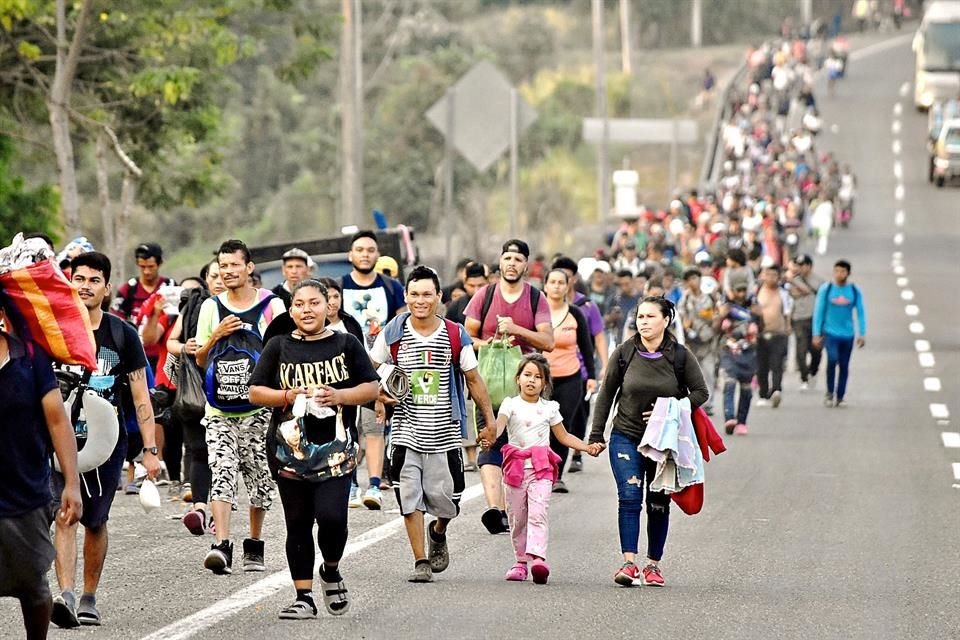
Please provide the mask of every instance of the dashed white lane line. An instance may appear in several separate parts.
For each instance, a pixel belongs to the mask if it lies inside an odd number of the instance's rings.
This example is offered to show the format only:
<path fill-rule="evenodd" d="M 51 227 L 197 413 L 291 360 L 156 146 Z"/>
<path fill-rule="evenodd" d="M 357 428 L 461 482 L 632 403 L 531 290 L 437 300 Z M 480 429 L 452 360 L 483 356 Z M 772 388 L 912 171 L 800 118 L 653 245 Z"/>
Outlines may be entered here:
<path fill-rule="evenodd" d="M 903 255 L 901 251 L 894 251 L 892 255 L 893 260 L 897 261 L 901 261 L 903 257 Z"/>
<path fill-rule="evenodd" d="M 919 322 L 911 322 L 909 326 L 910 332 L 916 334 L 923 334 L 925 330 L 923 323 Z"/>
<path fill-rule="evenodd" d="M 960 433 L 954 432 L 942 432 L 941 435 L 944 447 L 949 448 L 960 448 Z"/>
<path fill-rule="evenodd" d="M 952 466 L 953 473 L 955 480 L 960 480 L 960 463 L 953 463 Z"/>
<path fill-rule="evenodd" d="M 901 143 L 899 139 L 895 139 L 892 143 L 892 151 L 894 155 L 898 155 L 901 153 L 902 147 Z"/>
<path fill-rule="evenodd" d="M 908 286 L 909 282 L 909 279 L 905 277 L 899 277 L 896 282 L 898 286 L 902 288 Z"/>
<path fill-rule="evenodd" d="M 902 184 L 898 184 L 895 189 L 895 199 L 899 201 L 904 199 L 905 194 L 905 189 Z"/>
<path fill-rule="evenodd" d="M 905 273 L 905 269 L 903 265 L 899 264 L 893 266 L 893 272 L 897 275 L 902 275 Z"/>
<path fill-rule="evenodd" d="M 910 301 L 914 299 L 914 292 L 908 289 L 904 289 L 901 293 L 902 300 L 906 301 Z"/>
<path fill-rule="evenodd" d="M 929 392 L 939 392 L 942 388 L 941 383 L 939 378 L 935 377 L 926 377 L 923 382 L 925 390 Z"/>
<path fill-rule="evenodd" d="M 922 339 L 919 339 L 914 341 L 915 350 L 919 353 L 927 352 L 931 351 L 930 342 Z"/>
<path fill-rule="evenodd" d="M 906 315 L 911 316 L 915 316 L 919 315 L 919 307 L 914 304 L 904 306 Z"/>
<path fill-rule="evenodd" d="M 901 123 L 899 119 L 895 119 L 892 123 L 891 128 L 891 132 L 895 135 L 899 134 L 901 129 Z"/>
<path fill-rule="evenodd" d="M 931 403 L 929 406 L 932 417 L 936 419 L 945 419 L 949 418 L 949 410 L 946 404 L 938 403 Z"/>
<path fill-rule="evenodd" d="M 289 572 L 285 569 L 268 576 L 238 591 L 206 608 L 145 636 L 142 640 L 183 640 L 199 634 L 241 611 L 289 587 L 291 582 Z M 397 517 L 386 523 L 364 533 L 349 541 L 342 557 L 348 557 L 384 540 L 403 530 L 403 517 Z M 483 495 L 482 485 L 478 483 L 467 488 L 462 494 L 461 504 Z M 318 557 L 315 574 L 318 570 L 322 559 Z"/>
<path fill-rule="evenodd" d="M 898 102 L 894 105 L 893 112 L 895 116 L 899 116 L 902 114 L 903 108 L 901 103 Z"/>
<path fill-rule="evenodd" d="M 895 225 L 899 227 L 903 227 L 905 220 L 905 215 L 903 210 L 898 210 L 895 215 Z M 899 165 L 899 163 L 896 164 Z"/>
<path fill-rule="evenodd" d="M 904 240 L 904 234 L 902 233 L 898 233 L 894 235 L 893 240 L 894 244 L 898 246 L 903 244 Z"/>
<path fill-rule="evenodd" d="M 908 94 L 910 89 L 910 82 L 905 82 L 901 85 L 900 90 L 900 96 L 905 98 Z"/>
<path fill-rule="evenodd" d="M 928 369 L 936 366 L 935 358 L 933 354 L 929 352 L 918 353 L 918 360 L 921 366 Z"/>

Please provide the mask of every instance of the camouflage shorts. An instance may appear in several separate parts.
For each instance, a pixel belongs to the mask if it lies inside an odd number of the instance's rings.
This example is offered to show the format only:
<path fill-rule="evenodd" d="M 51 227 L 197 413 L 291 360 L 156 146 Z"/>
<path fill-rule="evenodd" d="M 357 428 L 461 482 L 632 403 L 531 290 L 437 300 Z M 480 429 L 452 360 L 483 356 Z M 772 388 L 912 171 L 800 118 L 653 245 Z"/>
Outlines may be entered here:
<path fill-rule="evenodd" d="M 268 467 L 266 453 L 266 433 L 271 414 L 269 410 L 262 410 L 255 414 L 243 417 L 230 417 L 214 415 L 206 417 L 206 439 L 211 477 L 210 501 L 228 502 L 237 507 L 238 475 L 242 475 L 249 497 L 251 506 L 269 510 L 272 503 L 275 486 Z"/>

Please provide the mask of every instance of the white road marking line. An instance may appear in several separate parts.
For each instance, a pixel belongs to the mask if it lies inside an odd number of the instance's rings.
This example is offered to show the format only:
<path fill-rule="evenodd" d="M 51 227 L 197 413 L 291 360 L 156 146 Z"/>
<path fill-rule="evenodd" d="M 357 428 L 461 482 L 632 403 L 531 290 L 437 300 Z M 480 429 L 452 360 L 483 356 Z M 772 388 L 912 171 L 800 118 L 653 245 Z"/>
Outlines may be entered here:
<path fill-rule="evenodd" d="M 901 153 L 902 147 L 901 143 L 899 139 L 895 139 L 892 143 L 892 150 L 893 154 L 898 155 Z"/>
<path fill-rule="evenodd" d="M 914 299 L 914 292 L 908 289 L 904 289 L 901 293 L 901 298 L 905 301 L 910 301 Z"/>
<path fill-rule="evenodd" d="M 895 198 L 898 200 L 903 200 L 905 193 L 905 189 L 902 184 L 898 184 L 895 189 Z"/>
<path fill-rule="evenodd" d="M 918 359 L 921 367 L 926 368 L 933 368 L 935 365 L 935 358 L 933 354 L 929 352 L 918 353 Z"/>
<path fill-rule="evenodd" d="M 898 134 L 901 130 L 901 122 L 899 119 L 895 119 L 892 123 L 891 127 L 891 131 L 894 135 Z"/>
<path fill-rule="evenodd" d="M 929 341 L 920 339 L 914 341 L 915 349 L 918 353 L 927 352 L 931 350 Z"/>
<path fill-rule="evenodd" d="M 896 251 L 892 254 L 893 260 L 899 261 L 903 259 L 903 255 L 901 251 Z"/>
<path fill-rule="evenodd" d="M 902 114 L 903 108 L 901 103 L 898 102 L 894 105 L 893 112 L 895 116 L 899 116 Z"/>
<path fill-rule="evenodd" d="M 905 214 L 903 210 L 898 210 L 895 215 L 894 221 L 896 226 L 901 227 L 904 225 L 905 219 Z M 895 164 L 899 167 L 899 162 Z"/>
<path fill-rule="evenodd" d="M 953 463 L 952 466 L 953 473 L 955 480 L 960 480 L 960 463 Z"/>
<path fill-rule="evenodd" d="M 905 98 L 908 94 L 910 90 L 910 82 L 905 82 L 901 85 L 900 90 L 900 96 Z"/>
<path fill-rule="evenodd" d="M 949 448 L 960 448 L 960 433 L 954 432 L 942 432 L 941 435 L 944 447 Z"/>
<path fill-rule="evenodd" d="M 923 334 L 925 329 L 924 326 L 921 322 L 911 322 L 909 326 L 910 333 L 919 334 Z"/>
<path fill-rule="evenodd" d="M 904 234 L 902 233 L 897 233 L 896 235 L 895 233 L 893 240 L 894 244 L 898 246 L 903 244 L 904 238 Z"/>
<path fill-rule="evenodd" d="M 206 608 L 145 636 L 142 640 L 184 640 L 201 633 L 237 613 L 291 586 L 289 571 L 284 568 L 238 591 Z M 403 518 L 399 517 L 364 533 L 349 541 L 344 552 L 344 558 L 359 552 L 390 537 L 403 529 Z M 483 495 L 482 484 L 478 483 L 467 488 L 463 493 L 461 499 L 462 504 Z M 316 573 L 322 560 L 318 557 L 315 569 Z"/>
<path fill-rule="evenodd" d="M 932 417 L 936 419 L 945 419 L 949 418 L 949 410 L 946 404 L 938 403 L 931 403 L 929 406 Z"/>
<path fill-rule="evenodd" d="M 897 275 L 903 275 L 905 272 L 905 267 L 902 265 L 898 264 L 893 267 L 893 272 Z"/>
<path fill-rule="evenodd" d="M 942 390 L 940 379 L 936 377 L 925 377 L 924 380 L 924 390 L 931 392 L 938 392 Z"/>
<path fill-rule="evenodd" d="M 905 306 L 905 313 L 909 316 L 915 316 L 919 315 L 919 306 L 912 304 Z"/>
<path fill-rule="evenodd" d="M 899 277 L 896 282 L 899 287 L 904 287 L 908 286 L 909 282 L 908 278 L 904 277 Z"/>

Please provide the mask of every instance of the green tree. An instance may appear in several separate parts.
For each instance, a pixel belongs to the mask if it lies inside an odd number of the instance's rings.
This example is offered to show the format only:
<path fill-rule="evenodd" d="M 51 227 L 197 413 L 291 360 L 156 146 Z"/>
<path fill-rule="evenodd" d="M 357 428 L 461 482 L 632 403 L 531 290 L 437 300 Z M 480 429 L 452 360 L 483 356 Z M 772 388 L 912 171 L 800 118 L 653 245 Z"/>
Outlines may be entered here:
<path fill-rule="evenodd" d="M 14 155 L 13 141 L 7 136 L 0 135 L 0 244 L 6 245 L 17 232 L 43 232 L 56 239 L 59 231 L 58 216 L 58 199 L 52 187 L 46 185 L 33 189 L 26 188 L 23 179 L 13 174 L 11 165 Z"/>

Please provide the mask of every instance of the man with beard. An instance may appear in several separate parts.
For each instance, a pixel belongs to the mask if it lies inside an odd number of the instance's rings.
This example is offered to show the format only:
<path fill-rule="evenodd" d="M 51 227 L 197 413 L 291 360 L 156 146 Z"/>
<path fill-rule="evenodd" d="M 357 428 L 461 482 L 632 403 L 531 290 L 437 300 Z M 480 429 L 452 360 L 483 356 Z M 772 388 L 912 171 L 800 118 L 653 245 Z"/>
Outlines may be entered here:
<path fill-rule="evenodd" d="M 376 236 L 373 231 L 360 230 L 352 238 L 348 258 L 354 269 L 342 278 L 342 310 L 353 317 L 361 325 L 367 350 L 371 349 L 382 328 L 401 311 L 406 310 L 402 287 L 396 281 L 375 271 L 376 264 L 380 256 Z M 376 410 L 371 407 L 360 407 L 357 422 L 360 433 L 364 438 L 364 448 L 369 479 L 369 486 L 361 501 L 358 494 L 351 492 L 350 507 L 363 505 L 372 510 L 378 510 L 382 508 L 381 479 L 384 468 L 385 434 L 385 424 L 377 420 Z"/>
<path fill-rule="evenodd" d="M 476 348 L 489 343 L 496 334 L 508 336 L 525 353 L 537 351 L 552 351 L 554 346 L 553 331 L 549 307 L 543 294 L 524 281 L 530 253 L 527 243 L 513 238 L 503 245 L 499 265 L 500 283 L 488 285 L 478 290 L 465 309 L 465 327 Z M 493 534 L 507 532 L 507 513 L 503 510 L 501 446 L 507 441 L 505 433 L 491 448 L 479 454 L 478 461 L 488 508 L 482 516 L 483 525 Z M 477 429 L 482 429 L 486 425 L 478 414 Z M 499 407 L 494 406 L 493 415 L 497 414 Z"/>

